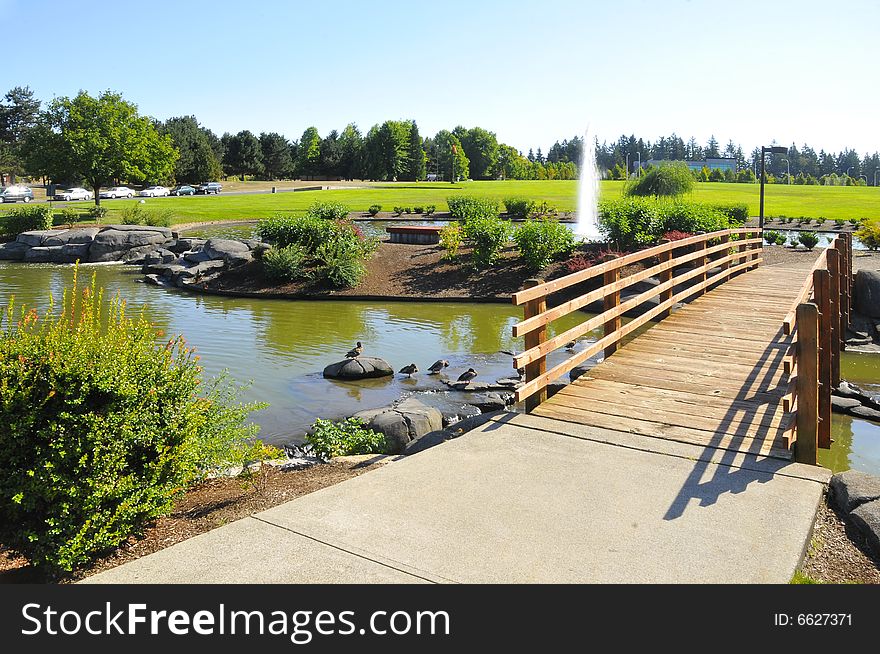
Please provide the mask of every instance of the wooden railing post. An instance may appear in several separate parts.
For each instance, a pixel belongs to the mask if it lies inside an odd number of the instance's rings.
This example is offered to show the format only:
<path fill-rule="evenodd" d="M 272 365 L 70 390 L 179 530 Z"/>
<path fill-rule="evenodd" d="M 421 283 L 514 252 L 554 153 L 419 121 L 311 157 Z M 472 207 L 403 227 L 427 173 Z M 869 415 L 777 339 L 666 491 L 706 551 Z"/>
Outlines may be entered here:
<path fill-rule="evenodd" d="M 817 464 L 818 425 L 819 421 L 818 408 L 818 327 L 819 311 L 817 305 L 810 303 L 801 303 L 797 309 L 797 410 L 795 460 L 800 463 Z"/>
<path fill-rule="evenodd" d="M 831 418 L 832 370 L 832 325 L 836 317 L 832 313 L 830 293 L 830 275 L 827 269 L 818 269 L 813 272 L 815 302 L 819 310 L 818 343 L 819 350 L 818 369 L 818 430 L 817 439 L 818 447 L 826 449 L 831 448 Z"/>
<path fill-rule="evenodd" d="M 831 372 L 832 386 L 837 387 L 840 383 L 840 352 L 841 348 L 840 315 L 840 264 L 839 251 L 834 248 L 828 248 L 826 252 L 827 264 L 829 275 L 829 312 L 831 363 Z"/>
<path fill-rule="evenodd" d="M 547 309 L 546 295 L 527 301 L 524 307 L 524 316 L 526 320 L 542 313 Z M 525 349 L 528 350 L 545 342 L 548 328 L 544 325 L 525 334 Z M 526 382 L 534 380 L 546 371 L 546 357 L 543 356 L 525 366 L 525 378 Z M 547 399 L 547 391 L 545 387 L 525 399 L 525 409 L 527 413 L 531 412 Z M 542 284 L 544 280 L 536 279 L 527 279 L 524 283 L 524 288 L 531 288 Z"/>
<path fill-rule="evenodd" d="M 729 234 L 726 234 L 720 238 L 721 244 L 730 244 L 730 238 Z M 726 270 L 730 268 L 730 261 L 724 261 L 720 266 L 722 270 Z M 721 250 L 721 258 L 727 257 L 730 253 L 729 248 Z M 730 276 L 726 276 L 725 279 Z"/>
<path fill-rule="evenodd" d="M 603 299 L 603 311 L 608 311 L 617 307 L 620 303 L 620 291 L 618 290 L 610 293 L 606 293 Z M 604 336 L 608 336 L 621 328 L 621 316 L 617 316 L 604 323 Z M 603 281 L 603 285 L 607 286 L 616 282 L 620 279 L 620 269 L 616 268 L 604 273 Z M 608 344 L 604 349 L 604 357 L 608 358 L 617 350 L 617 342 Z"/>
<path fill-rule="evenodd" d="M 672 267 L 662 272 L 658 276 L 659 282 L 662 284 L 671 280 L 673 276 L 673 269 Z M 669 249 L 658 256 L 660 263 L 667 263 L 671 261 L 673 257 L 673 250 Z M 671 298 L 673 294 L 673 289 L 672 287 L 660 293 L 660 304 Z M 665 310 L 658 315 L 658 319 L 662 320 L 670 315 L 670 310 Z M 670 242 L 666 239 L 660 241 L 661 244 Z"/>
<path fill-rule="evenodd" d="M 702 274 L 697 278 L 699 282 L 704 282 L 707 280 L 708 272 L 707 268 L 708 258 L 705 252 L 708 246 L 708 240 L 703 240 L 699 247 L 704 251 L 703 255 L 696 260 L 697 265 L 704 268 Z M 699 295 L 703 295 L 708 291 L 705 287 L 699 291 Z"/>
<path fill-rule="evenodd" d="M 852 265 L 852 257 L 853 253 L 852 246 L 852 233 L 845 233 L 844 238 L 846 257 L 843 266 L 844 274 L 847 281 L 846 288 L 846 296 L 847 300 L 846 307 L 846 326 L 849 326 L 852 313 L 852 301 L 854 286 L 854 279 Z"/>
<path fill-rule="evenodd" d="M 751 258 L 757 262 L 750 268 L 752 269 L 757 268 L 760 264 L 756 261 L 761 258 L 762 251 L 763 245 L 763 232 L 759 230 L 748 234 L 747 237 L 756 237 L 762 239 L 759 243 L 753 245 L 752 248 L 754 251 Z"/>
<path fill-rule="evenodd" d="M 846 331 L 849 324 L 848 305 L 849 297 L 848 284 L 849 286 L 848 276 L 846 271 L 848 266 L 846 251 L 846 239 L 838 237 L 835 241 L 835 249 L 837 250 L 839 258 L 839 300 L 838 304 L 839 318 L 839 327 L 838 334 L 841 350 L 846 350 Z"/>

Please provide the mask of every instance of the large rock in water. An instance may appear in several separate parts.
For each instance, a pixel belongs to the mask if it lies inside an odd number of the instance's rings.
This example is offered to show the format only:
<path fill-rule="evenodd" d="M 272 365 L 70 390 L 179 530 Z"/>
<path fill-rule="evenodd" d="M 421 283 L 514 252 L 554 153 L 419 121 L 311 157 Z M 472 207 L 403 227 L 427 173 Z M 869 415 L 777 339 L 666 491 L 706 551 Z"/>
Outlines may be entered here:
<path fill-rule="evenodd" d="M 844 472 L 835 474 L 831 479 L 830 486 L 835 503 L 843 511 L 848 513 L 864 503 L 880 499 L 880 477 L 854 470 L 849 470 Z"/>
<path fill-rule="evenodd" d="M 151 245 L 161 245 L 170 239 L 170 230 L 163 228 L 155 228 L 136 226 L 114 226 L 98 233 L 91 245 L 89 252 L 89 261 L 96 262 L 117 261 L 121 259 L 128 250 L 137 247 Z M 136 227 L 140 229 L 120 229 L 123 227 L 127 228 Z"/>
<path fill-rule="evenodd" d="M 408 443 L 425 435 L 442 428 L 442 415 L 439 410 L 433 407 L 429 407 L 416 399 L 408 398 L 395 406 L 358 412 L 354 417 L 361 419 L 369 429 L 384 434 L 391 454 L 402 454 Z"/>
<path fill-rule="evenodd" d="M 43 245 L 48 246 L 61 246 L 70 244 L 74 245 L 81 244 L 89 245 L 100 231 L 100 228 L 90 228 L 72 229 L 54 232 L 53 234 L 45 239 Z"/>
<path fill-rule="evenodd" d="M 240 241 L 229 239 L 211 238 L 206 241 L 203 247 L 203 251 L 209 255 L 211 259 L 227 259 L 241 257 L 250 251 L 248 245 Z"/>
<path fill-rule="evenodd" d="M 876 271 L 863 270 L 857 271 L 855 279 L 855 306 L 856 310 L 863 314 L 873 318 L 880 318 L 880 272 Z"/>
<path fill-rule="evenodd" d="M 356 358 L 348 359 L 328 365 L 323 372 L 324 378 L 351 380 L 389 376 L 393 375 L 394 371 L 388 363 L 379 357 L 358 357 Z"/>
<path fill-rule="evenodd" d="M 23 242 L 16 241 L 0 244 L 0 260 L 16 260 L 20 261 L 24 259 L 26 252 L 32 247 Z"/>

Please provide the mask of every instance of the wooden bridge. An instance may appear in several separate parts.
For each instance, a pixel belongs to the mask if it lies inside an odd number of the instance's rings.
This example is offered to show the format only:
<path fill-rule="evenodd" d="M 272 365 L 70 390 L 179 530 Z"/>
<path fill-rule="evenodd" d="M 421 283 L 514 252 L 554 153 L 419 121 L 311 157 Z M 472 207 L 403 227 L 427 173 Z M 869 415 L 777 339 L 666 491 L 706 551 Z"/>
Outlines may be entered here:
<path fill-rule="evenodd" d="M 816 259 L 812 267 L 762 266 L 762 232 L 752 229 L 730 229 L 666 243 L 609 261 L 552 281 L 532 280 L 512 298 L 515 305 L 524 305 L 524 320 L 514 326 L 513 335 L 525 337 L 525 351 L 514 358 L 514 367 L 526 366 L 525 384 L 517 391 L 517 401 L 525 400 L 527 411 L 544 417 L 709 447 L 816 463 L 818 447 L 830 448 L 831 388 L 839 383 L 839 354 L 844 345 L 852 285 L 850 238 L 842 235 Z M 554 337 L 546 337 L 549 323 L 602 299 L 604 312 Z M 601 327 L 605 335 L 547 371 L 547 354 Z M 548 384 L 601 352 L 605 359 L 547 400 Z M 548 296 L 564 290 L 569 298 L 579 285 L 595 285 L 598 277 L 602 285 L 548 309 Z M 660 282 L 622 302 L 620 292 L 650 278 Z M 649 309 L 624 325 L 623 314 L 650 302 Z"/>

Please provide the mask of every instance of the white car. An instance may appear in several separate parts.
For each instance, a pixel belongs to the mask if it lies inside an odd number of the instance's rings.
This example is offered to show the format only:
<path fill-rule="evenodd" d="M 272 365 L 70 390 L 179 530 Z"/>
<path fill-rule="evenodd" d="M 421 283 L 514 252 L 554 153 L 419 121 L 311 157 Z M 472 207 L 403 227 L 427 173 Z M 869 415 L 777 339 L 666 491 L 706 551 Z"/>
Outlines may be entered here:
<path fill-rule="evenodd" d="M 71 187 L 55 193 L 53 198 L 56 200 L 69 201 L 83 200 L 88 201 L 92 199 L 93 197 L 92 193 L 86 189 L 79 187 Z"/>
<path fill-rule="evenodd" d="M 104 191 L 100 191 L 99 197 L 103 199 L 131 198 L 135 196 L 135 191 L 128 187 L 123 186 L 121 187 L 112 187 Z"/>
<path fill-rule="evenodd" d="M 139 192 L 140 197 L 166 197 L 170 195 L 170 189 L 166 187 L 154 185 L 146 188 Z"/>

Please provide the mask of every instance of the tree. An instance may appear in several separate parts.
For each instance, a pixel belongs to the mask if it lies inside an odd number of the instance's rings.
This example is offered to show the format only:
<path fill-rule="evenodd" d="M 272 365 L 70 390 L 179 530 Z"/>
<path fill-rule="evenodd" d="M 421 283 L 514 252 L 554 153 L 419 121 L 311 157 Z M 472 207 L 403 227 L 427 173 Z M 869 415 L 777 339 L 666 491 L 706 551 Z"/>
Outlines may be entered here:
<path fill-rule="evenodd" d="M 453 182 L 459 179 L 467 179 L 469 175 L 469 161 L 462 148 L 460 140 L 452 133 L 446 130 L 441 130 L 434 138 L 434 143 L 436 150 L 440 174 L 445 178 Z"/>
<path fill-rule="evenodd" d="M 379 130 L 380 148 L 382 163 L 383 178 L 397 181 L 403 177 L 408 167 L 411 121 L 386 121 Z"/>
<path fill-rule="evenodd" d="M 461 138 L 462 147 L 469 161 L 470 177 L 477 179 L 492 179 L 498 159 L 498 145 L 496 135 L 480 127 L 475 127 L 466 131 Z M 538 153 L 540 157 L 540 148 Z"/>
<path fill-rule="evenodd" d="M 25 87 L 15 87 L 5 94 L 3 102 L 0 106 L 0 186 L 5 184 L 7 176 L 14 176 L 24 173 L 24 143 L 29 131 L 35 127 L 39 116 L 40 101 L 35 99 L 32 89 Z"/>
<path fill-rule="evenodd" d="M 99 192 L 101 186 L 118 179 L 136 183 L 147 181 L 163 181 L 171 179 L 178 154 L 170 135 L 160 135 L 149 118 L 139 116 L 136 105 L 124 100 L 120 94 L 107 91 L 95 99 L 82 90 L 75 98 L 60 97 L 52 101 L 34 131 L 35 138 L 30 142 L 30 148 L 36 152 L 32 162 L 42 169 L 36 171 L 52 177 L 60 171 L 83 178 L 93 191 L 96 205 L 100 203 Z"/>
<path fill-rule="evenodd" d="M 707 158 L 716 158 L 720 157 L 720 153 L 718 147 L 718 142 L 714 136 L 715 135 L 711 135 L 708 142 L 703 154 Z"/>
<path fill-rule="evenodd" d="M 293 161 L 291 157 L 290 145 L 285 137 L 280 134 L 274 132 L 270 133 L 261 133 L 259 137 L 264 173 L 269 180 L 280 178 L 287 178 L 292 175 L 293 167 Z"/>
<path fill-rule="evenodd" d="M 160 133 L 169 135 L 178 151 L 179 156 L 174 165 L 174 179 L 180 183 L 197 183 L 203 181 L 218 179 L 222 171 L 207 133 L 199 125 L 195 116 L 171 117 L 163 123 L 159 128 Z"/>
<path fill-rule="evenodd" d="M 405 179 L 412 181 L 420 181 L 426 179 L 426 155 L 416 122 L 412 121 L 411 125 L 407 157 L 408 159 L 407 168 L 405 172 Z"/>
<path fill-rule="evenodd" d="M 308 176 L 314 176 L 319 174 L 320 150 L 321 139 L 318 132 L 317 128 L 312 126 L 305 130 L 299 142 L 297 154 L 296 167 L 298 175 L 303 177 Z"/>
<path fill-rule="evenodd" d="M 256 136 L 248 130 L 243 130 L 228 139 L 224 162 L 224 167 L 230 174 L 239 176 L 243 179 L 245 175 L 260 175 L 264 171 L 261 145 Z"/>
<path fill-rule="evenodd" d="M 364 140 L 355 123 L 350 123 L 343 131 L 339 138 L 341 148 L 340 175 L 345 179 L 350 180 L 363 177 Z"/>
<path fill-rule="evenodd" d="M 342 147 L 336 130 L 332 130 L 321 142 L 320 151 L 319 168 L 323 175 L 330 177 L 337 177 L 341 176 Z"/>

